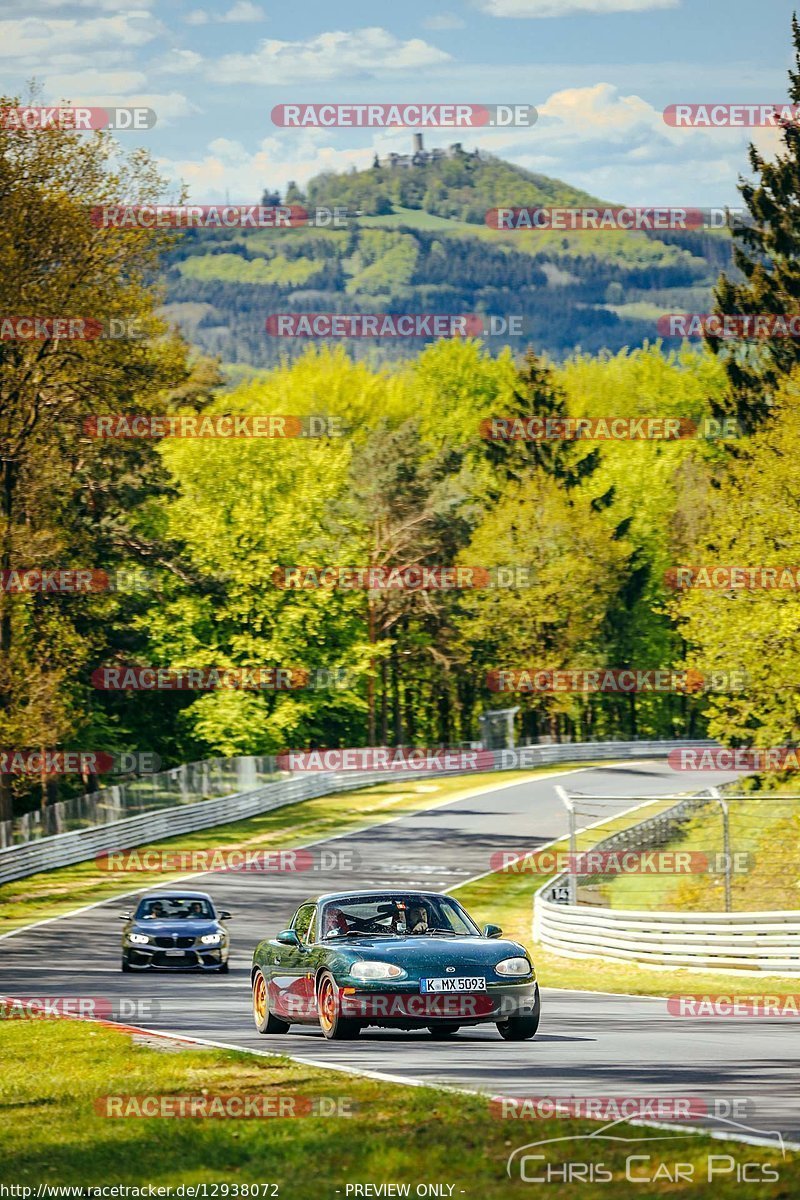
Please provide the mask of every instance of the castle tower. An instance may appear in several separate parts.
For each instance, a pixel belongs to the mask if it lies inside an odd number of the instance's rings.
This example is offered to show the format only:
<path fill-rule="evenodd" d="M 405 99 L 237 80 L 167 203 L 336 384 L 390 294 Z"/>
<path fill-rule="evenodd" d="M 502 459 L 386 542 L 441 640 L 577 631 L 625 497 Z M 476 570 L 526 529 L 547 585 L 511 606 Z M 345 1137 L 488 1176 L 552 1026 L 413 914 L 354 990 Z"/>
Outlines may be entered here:
<path fill-rule="evenodd" d="M 415 154 L 423 152 L 423 135 L 420 131 L 413 134 L 413 153 Z"/>

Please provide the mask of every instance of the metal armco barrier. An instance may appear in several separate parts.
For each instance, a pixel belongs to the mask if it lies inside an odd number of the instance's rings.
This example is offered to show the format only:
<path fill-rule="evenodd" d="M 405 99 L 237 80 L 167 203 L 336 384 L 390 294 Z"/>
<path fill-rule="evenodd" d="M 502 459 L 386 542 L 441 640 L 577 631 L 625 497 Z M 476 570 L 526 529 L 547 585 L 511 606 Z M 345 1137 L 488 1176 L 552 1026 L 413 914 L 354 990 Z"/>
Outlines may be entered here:
<path fill-rule="evenodd" d="M 0 885 L 44 871 L 85 861 L 105 852 L 130 848 L 150 842 L 236 821 L 303 800 L 387 782 L 398 777 L 413 780 L 432 777 L 430 771 L 385 770 L 369 772 L 299 772 L 264 785 L 233 794 L 155 810 L 128 817 L 0 848 Z M 615 743 L 569 743 L 527 746 L 492 751 L 494 769 L 499 771 L 565 763 L 632 759 L 665 756 L 672 750 L 687 746 L 715 745 L 710 742 L 674 740 Z M 467 771 L 436 771 L 435 775 L 471 773 Z"/>
<path fill-rule="evenodd" d="M 778 974 L 800 975 L 800 911 L 744 912 L 728 913 L 633 911 L 559 904 L 546 900 L 540 890 L 535 897 L 533 937 L 546 948 L 566 957 L 623 960 L 661 966 L 692 967 L 711 969 L 765 971 Z"/>

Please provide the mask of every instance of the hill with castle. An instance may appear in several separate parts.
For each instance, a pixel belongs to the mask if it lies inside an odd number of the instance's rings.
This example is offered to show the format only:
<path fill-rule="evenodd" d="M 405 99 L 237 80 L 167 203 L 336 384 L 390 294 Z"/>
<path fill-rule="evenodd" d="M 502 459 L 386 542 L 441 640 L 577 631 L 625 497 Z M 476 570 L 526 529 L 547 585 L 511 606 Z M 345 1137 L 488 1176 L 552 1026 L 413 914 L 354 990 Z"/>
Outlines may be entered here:
<path fill-rule="evenodd" d="M 364 170 L 319 174 L 303 188 L 290 184 L 284 195 L 266 188 L 263 202 L 346 209 L 350 217 L 344 230 L 309 227 L 279 230 L 188 230 L 166 259 L 167 311 L 192 342 L 226 362 L 262 368 L 305 352 L 309 339 L 279 339 L 265 334 L 265 317 L 276 312 L 393 312 L 475 314 L 522 318 L 522 333 L 488 339 L 492 354 L 507 346 L 521 354 L 529 344 L 559 360 L 576 351 L 595 353 L 656 340 L 658 316 L 668 312 L 709 311 L 711 290 L 721 270 L 731 268 L 731 243 L 727 232 L 689 231 L 656 234 L 620 231 L 500 231 L 487 225 L 487 210 L 498 207 L 597 205 L 598 199 L 564 181 L 535 173 L 461 143 L 428 149 L 418 133 L 406 153 L 384 155 Z M 344 342 L 348 354 L 381 361 L 416 354 L 425 342 L 411 339 L 382 340 L 363 338 Z"/>

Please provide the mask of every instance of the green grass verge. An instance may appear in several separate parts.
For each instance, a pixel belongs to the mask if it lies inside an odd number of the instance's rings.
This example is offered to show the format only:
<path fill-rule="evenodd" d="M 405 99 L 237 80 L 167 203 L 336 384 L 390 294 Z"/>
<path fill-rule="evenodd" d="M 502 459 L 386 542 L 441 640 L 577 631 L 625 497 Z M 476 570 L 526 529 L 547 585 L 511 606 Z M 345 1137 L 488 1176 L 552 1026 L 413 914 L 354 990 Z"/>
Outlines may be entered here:
<path fill-rule="evenodd" d="M 492 1198 L 531 1193 L 530 1184 L 506 1177 L 506 1159 L 513 1149 L 539 1139 L 585 1135 L 598 1127 L 584 1119 L 503 1120 L 493 1115 L 487 1099 L 430 1088 L 407 1087 L 302 1065 L 277 1056 L 261 1057 L 214 1049 L 192 1049 L 169 1053 L 136 1042 L 129 1034 L 82 1022 L 57 1020 L 0 1021 L 0 1124 L 2 1143 L 2 1182 L 28 1186 L 103 1185 L 278 1184 L 278 1195 L 289 1200 L 320 1200 L 341 1195 L 352 1182 L 409 1184 L 412 1196 L 418 1183 L 452 1184 L 454 1197 Z M 676 1140 L 627 1144 L 574 1142 L 548 1150 L 548 1162 L 599 1161 L 613 1173 L 614 1182 L 556 1184 L 552 1194 L 594 1200 L 614 1194 L 665 1195 L 674 1191 L 661 1183 L 628 1185 L 625 1176 L 626 1156 L 650 1153 L 656 1162 L 692 1164 L 696 1181 L 674 1190 L 717 1200 L 787 1196 L 800 1189 L 800 1159 L 789 1151 L 784 1161 L 777 1149 L 745 1146 L 688 1133 Z M 211 1096 L 296 1096 L 353 1115 L 263 1119 L 139 1118 L 106 1117 L 96 1112 L 96 1102 L 106 1096 L 196 1096 L 204 1092 Z M 772 1164 L 780 1183 L 740 1185 L 730 1173 L 707 1183 L 709 1156 L 727 1153 L 746 1162 Z M 626 1125 L 615 1128 L 614 1135 L 635 1138 L 658 1133 Z"/>
<path fill-rule="evenodd" d="M 374 787 L 320 797 L 276 809 L 252 818 L 162 840 L 138 848 L 142 851 L 156 849 L 198 850 L 210 847 L 290 848 L 431 807 L 497 786 L 573 769 L 566 764 L 559 767 L 544 767 L 533 770 L 441 777 L 423 781 L 396 780 Z M 121 895 L 149 884 L 179 878 L 181 873 L 158 873 L 112 874 L 90 861 L 31 876 L 0 887 L 0 933 L 65 913 L 81 906 Z"/>

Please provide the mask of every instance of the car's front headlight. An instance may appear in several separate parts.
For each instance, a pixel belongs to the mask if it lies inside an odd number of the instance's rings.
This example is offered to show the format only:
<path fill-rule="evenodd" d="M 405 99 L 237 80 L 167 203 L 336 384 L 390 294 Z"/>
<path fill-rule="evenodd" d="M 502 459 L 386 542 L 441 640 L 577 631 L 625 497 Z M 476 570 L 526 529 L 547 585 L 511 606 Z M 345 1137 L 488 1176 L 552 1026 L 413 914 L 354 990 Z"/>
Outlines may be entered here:
<path fill-rule="evenodd" d="M 508 976 L 514 976 L 519 977 L 531 975 L 533 973 L 533 969 L 529 961 L 525 957 L 517 956 L 502 960 L 496 964 L 495 969 L 498 974 Z"/>
<path fill-rule="evenodd" d="M 390 979 L 397 979 L 406 977 L 406 971 L 394 964 L 375 961 L 365 961 L 356 963 L 351 967 L 350 974 L 353 978 L 363 981 Z"/>
<path fill-rule="evenodd" d="M 223 941 L 223 934 L 219 933 L 205 934 L 200 939 L 201 943 L 209 945 L 217 945 Z"/>
<path fill-rule="evenodd" d="M 129 939 L 131 943 L 138 944 L 145 944 L 149 943 L 151 939 L 148 935 L 133 932 L 129 934 Z"/>

